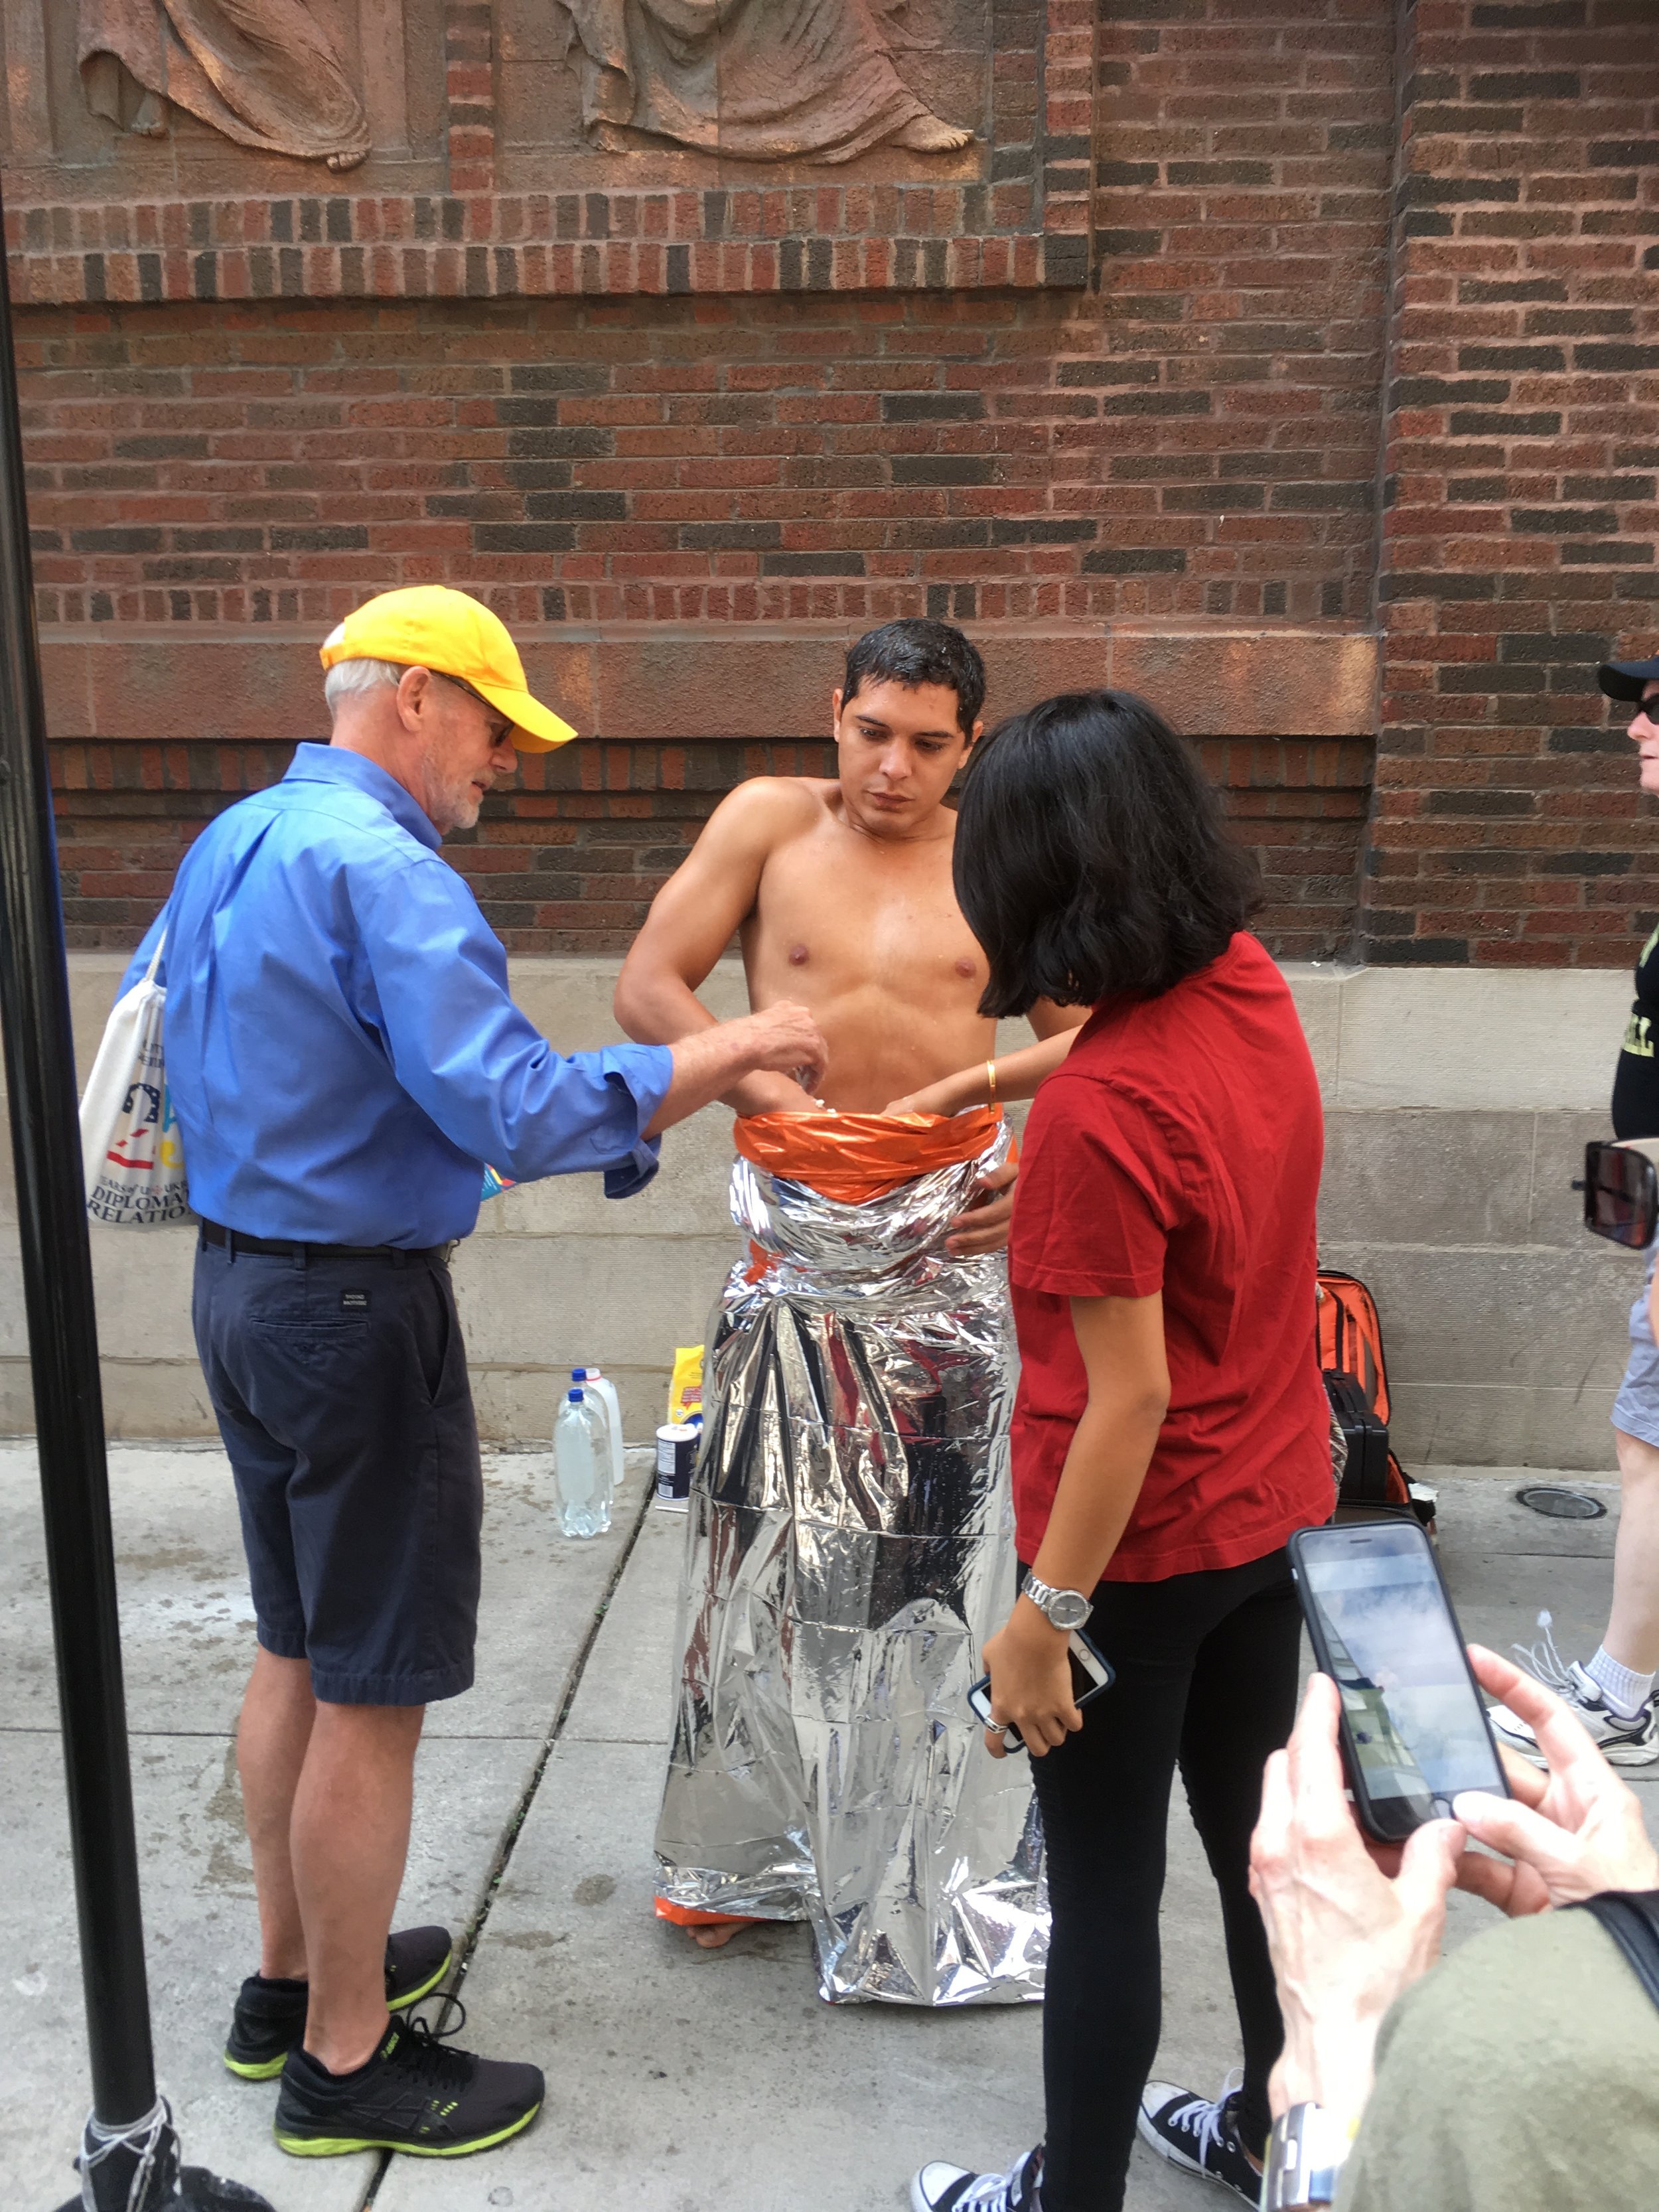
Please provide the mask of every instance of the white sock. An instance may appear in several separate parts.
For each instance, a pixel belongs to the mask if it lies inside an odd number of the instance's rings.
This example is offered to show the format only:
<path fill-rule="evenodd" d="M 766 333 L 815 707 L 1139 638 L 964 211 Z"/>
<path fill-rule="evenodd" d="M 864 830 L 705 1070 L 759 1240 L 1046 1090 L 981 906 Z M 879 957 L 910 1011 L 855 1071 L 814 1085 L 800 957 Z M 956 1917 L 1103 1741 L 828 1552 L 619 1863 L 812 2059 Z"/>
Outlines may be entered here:
<path fill-rule="evenodd" d="M 1642 1674 L 1629 1668 L 1611 1657 L 1603 1645 L 1587 1664 L 1585 1671 L 1599 1684 L 1613 1710 L 1625 1719 L 1633 1719 L 1650 1699 L 1656 1678 L 1653 1673 Z"/>

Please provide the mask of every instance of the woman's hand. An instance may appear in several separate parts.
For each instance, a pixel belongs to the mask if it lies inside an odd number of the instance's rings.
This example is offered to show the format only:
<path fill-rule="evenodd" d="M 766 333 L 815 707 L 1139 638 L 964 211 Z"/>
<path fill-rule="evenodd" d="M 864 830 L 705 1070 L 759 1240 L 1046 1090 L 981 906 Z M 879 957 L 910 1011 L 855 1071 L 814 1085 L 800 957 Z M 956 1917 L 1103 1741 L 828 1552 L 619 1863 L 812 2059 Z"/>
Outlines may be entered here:
<path fill-rule="evenodd" d="M 1314 2101 L 1341 2118 L 1357 2118 L 1370 2094 L 1376 2033 L 1388 2008 L 1438 1958 L 1446 1903 L 1464 1841 L 1457 1824 L 1437 1820 L 1416 1830 L 1399 1856 L 1399 1873 L 1392 1879 L 1376 1863 L 1346 1799 L 1338 1743 L 1338 1692 L 1328 1676 L 1311 1677 L 1289 1747 L 1270 1757 L 1264 1774 L 1261 1812 L 1250 1850 L 1250 1886 L 1265 1923 L 1285 2031 L 1285 2049 L 1270 2080 L 1270 2101 L 1275 2115 L 1297 2102 Z"/>
<path fill-rule="evenodd" d="M 1055 1629 L 1030 1600 L 1019 1598 L 1005 1627 L 985 1644 L 982 1656 L 990 1676 L 993 1718 L 998 1728 L 1015 1725 L 1033 1757 L 1042 1757 L 1083 1724 L 1083 1716 L 1073 1700 L 1066 1632 Z M 1007 1749 L 998 1735 L 987 1731 L 988 1747 L 999 1757 Z"/>
<path fill-rule="evenodd" d="M 1470 1836 L 1504 1856 L 1465 1853 L 1457 1883 L 1515 1917 L 1576 1902 L 1607 1890 L 1644 1890 L 1659 1887 L 1659 1858 L 1645 1832 L 1640 1804 L 1563 1702 L 1529 1675 L 1483 1647 L 1471 1645 L 1468 1655 L 1479 1683 L 1531 1726 L 1549 1763 L 1547 1772 L 1507 1753 L 1504 1763 L 1514 1796 L 1506 1800 L 1485 1792 L 1460 1793 L 1453 1808 Z"/>
<path fill-rule="evenodd" d="M 955 1257 L 973 1257 L 1000 1251 L 1006 1248 L 1010 1235 L 1018 1165 L 1012 1159 L 979 1176 L 976 1188 L 986 1195 L 971 1202 L 967 1211 L 951 1218 L 945 1249 Z"/>

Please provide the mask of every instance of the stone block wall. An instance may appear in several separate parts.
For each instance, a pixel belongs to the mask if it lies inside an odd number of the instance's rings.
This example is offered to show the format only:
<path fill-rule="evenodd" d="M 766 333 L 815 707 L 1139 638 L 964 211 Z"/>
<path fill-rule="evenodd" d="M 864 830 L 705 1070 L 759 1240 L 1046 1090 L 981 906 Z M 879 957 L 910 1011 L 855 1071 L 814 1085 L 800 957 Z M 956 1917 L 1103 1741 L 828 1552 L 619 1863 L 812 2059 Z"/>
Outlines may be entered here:
<path fill-rule="evenodd" d="M 1626 1352 L 1626 1313 L 1642 1281 L 1642 1261 L 1586 1237 L 1571 1185 L 1586 1136 L 1604 1134 L 1607 1070 L 1623 1024 L 1625 981 L 1613 972 L 1495 975 L 1455 969 L 1394 970 L 1297 963 L 1286 965 L 1327 1103 L 1327 1162 L 1320 1208 L 1322 1257 L 1368 1279 L 1379 1298 L 1395 1398 L 1395 1441 L 1408 1468 L 1474 1463 L 1611 1468 L 1609 1413 Z M 489 1438 L 525 1444 L 546 1439 L 569 1365 L 598 1362 L 617 1381 L 631 1437 L 645 1441 L 661 1416 L 673 1346 L 701 1340 L 714 1292 L 739 1248 L 726 1212 L 730 1119 L 711 1109 L 666 1139 L 660 1176 L 636 1200 L 607 1202 L 594 1177 L 556 1178 L 488 1203 L 455 1265 L 481 1424 Z M 191 1231 L 94 1231 L 106 1410 L 117 1436 L 204 1435 L 213 1428 L 190 1336 Z M 609 1012 L 616 962 L 526 956 L 513 961 L 512 985 L 523 1007 L 563 1049 L 589 1048 L 616 1038 Z M 0 1433 L 28 1429 L 32 1418 L 9 1175 L 0 1180 Z M 79 953 L 71 961 L 79 1058 L 87 1067 L 124 962 L 118 954 Z M 722 1016 L 742 1010 L 742 975 L 726 961 L 704 987 L 707 1003 Z M 1023 1042 L 1023 1024 L 1007 1024 L 1001 1048 Z"/>

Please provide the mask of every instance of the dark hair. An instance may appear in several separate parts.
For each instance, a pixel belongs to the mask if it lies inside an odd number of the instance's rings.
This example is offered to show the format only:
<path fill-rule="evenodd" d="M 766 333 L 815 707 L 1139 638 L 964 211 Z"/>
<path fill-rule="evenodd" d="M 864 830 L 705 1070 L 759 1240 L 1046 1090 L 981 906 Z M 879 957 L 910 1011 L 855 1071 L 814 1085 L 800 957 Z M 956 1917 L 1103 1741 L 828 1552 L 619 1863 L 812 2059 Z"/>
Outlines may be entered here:
<path fill-rule="evenodd" d="M 980 1012 L 994 1018 L 1025 1012 L 1039 996 L 1063 1004 L 1095 1004 L 1113 992 L 1155 996 L 1218 957 L 1260 901 L 1255 861 L 1229 838 L 1218 797 L 1188 745 L 1146 702 L 1129 693 L 1102 691 L 1056 696 L 1004 722 L 970 754 L 959 805 L 952 870 L 958 902 L 990 964 Z"/>
<path fill-rule="evenodd" d="M 906 686 L 938 685 L 956 692 L 958 725 L 963 735 L 970 736 L 985 698 L 986 676 L 982 658 L 969 639 L 951 625 L 923 617 L 892 621 L 859 637 L 848 653 L 842 688 L 843 705 L 855 697 L 866 683 L 895 682 Z"/>

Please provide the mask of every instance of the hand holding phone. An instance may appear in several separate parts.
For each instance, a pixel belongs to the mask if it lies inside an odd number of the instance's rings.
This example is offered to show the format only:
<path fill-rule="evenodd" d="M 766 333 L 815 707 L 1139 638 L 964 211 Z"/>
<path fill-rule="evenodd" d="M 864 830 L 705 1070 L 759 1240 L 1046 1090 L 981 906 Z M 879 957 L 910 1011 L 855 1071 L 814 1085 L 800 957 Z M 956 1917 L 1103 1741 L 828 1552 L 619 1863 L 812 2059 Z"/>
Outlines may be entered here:
<path fill-rule="evenodd" d="M 1659 1887 L 1659 1855 L 1647 1835 L 1641 1802 L 1603 1756 L 1574 1713 L 1534 1678 L 1489 1650 L 1471 1646 L 1470 1662 L 1480 1686 L 1532 1726 L 1549 1764 L 1541 1770 L 1518 1758 L 1510 1759 L 1510 1802 L 1478 1798 L 1461 1800 L 1458 1814 L 1469 1835 L 1502 1856 L 1469 1851 L 1461 1863 L 1457 1884 L 1514 1917 L 1578 1902 L 1607 1891 L 1647 1891 Z"/>
<path fill-rule="evenodd" d="M 1340 1746 L 1357 1814 L 1366 1832 L 1381 1842 L 1398 1844 L 1430 1820 L 1452 1817 L 1452 1800 L 1463 1790 L 1508 1796 L 1508 1784 L 1431 1541 L 1419 1522 L 1401 1517 L 1303 1529 L 1289 1539 L 1290 1559 L 1317 1665 L 1339 1687 Z"/>
<path fill-rule="evenodd" d="M 1073 1631 L 1066 1645 L 1074 1704 L 1081 1710 L 1109 1687 L 1115 1679 L 1114 1670 L 1094 1644 L 1079 1631 Z M 975 1716 L 987 1729 L 999 1728 L 993 1717 L 991 1700 L 991 1679 L 988 1673 L 969 1688 L 967 1700 Z M 1004 1744 L 1011 1751 L 1028 1748 L 1018 1729 L 1011 1724 L 1001 1728 Z"/>

